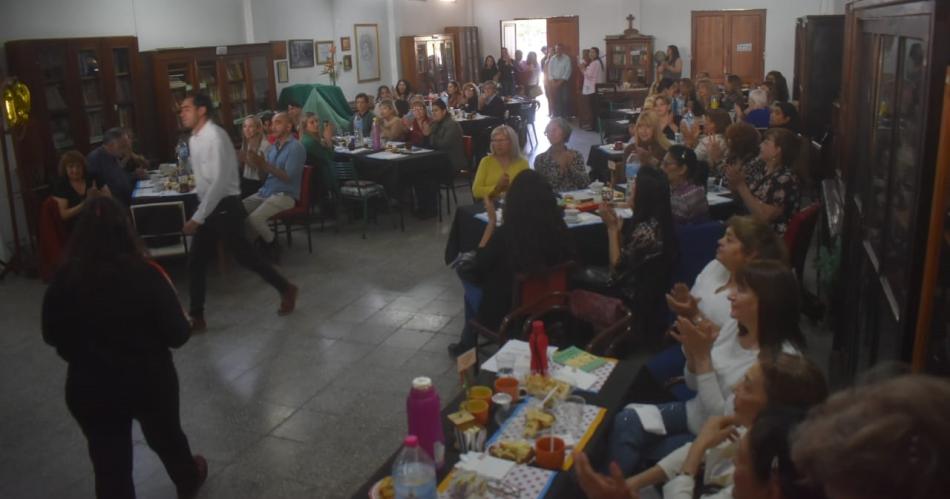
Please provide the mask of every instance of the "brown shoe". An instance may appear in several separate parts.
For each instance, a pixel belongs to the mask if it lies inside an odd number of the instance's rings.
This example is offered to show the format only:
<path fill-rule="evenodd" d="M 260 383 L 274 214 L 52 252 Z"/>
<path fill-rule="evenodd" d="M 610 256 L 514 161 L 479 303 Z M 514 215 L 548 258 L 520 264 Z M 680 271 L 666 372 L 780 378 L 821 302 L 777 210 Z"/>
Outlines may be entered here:
<path fill-rule="evenodd" d="M 190 331 L 192 334 L 196 334 L 204 332 L 207 330 L 207 325 L 205 319 L 201 316 L 193 316 L 190 321 Z"/>
<path fill-rule="evenodd" d="M 290 284 L 286 291 L 281 294 L 281 304 L 277 315 L 283 316 L 288 315 L 294 311 L 299 290 L 297 286 Z"/>
<path fill-rule="evenodd" d="M 207 478 L 208 472 L 208 464 L 205 458 L 201 455 L 193 455 L 194 462 L 197 469 L 198 479 L 194 486 L 189 490 L 179 491 L 178 495 L 179 499 L 191 499 L 195 497 Z"/>

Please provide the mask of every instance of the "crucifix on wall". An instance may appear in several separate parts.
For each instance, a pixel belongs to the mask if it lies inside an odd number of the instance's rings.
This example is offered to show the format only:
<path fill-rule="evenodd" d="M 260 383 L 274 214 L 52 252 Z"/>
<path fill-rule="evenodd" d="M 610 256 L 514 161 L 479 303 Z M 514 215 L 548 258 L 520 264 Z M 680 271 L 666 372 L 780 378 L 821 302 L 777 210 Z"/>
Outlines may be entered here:
<path fill-rule="evenodd" d="M 630 14 L 625 18 L 628 23 L 628 29 L 624 30 L 624 35 L 630 35 L 637 34 L 640 32 L 632 26 L 635 19 L 634 15 Z"/>

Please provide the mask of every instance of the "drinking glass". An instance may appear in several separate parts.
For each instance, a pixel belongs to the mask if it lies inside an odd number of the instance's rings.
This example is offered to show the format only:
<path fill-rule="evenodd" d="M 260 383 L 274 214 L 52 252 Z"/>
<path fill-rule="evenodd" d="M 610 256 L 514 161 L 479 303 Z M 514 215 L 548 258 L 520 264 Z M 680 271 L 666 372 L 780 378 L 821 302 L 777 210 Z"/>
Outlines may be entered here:
<path fill-rule="evenodd" d="M 556 409 L 557 418 L 555 424 L 555 433 L 569 438 L 575 442 L 581 438 L 586 428 L 582 428 L 583 420 L 583 412 L 586 402 L 582 397 L 575 395 L 571 395 L 559 403 Z"/>
<path fill-rule="evenodd" d="M 515 361 L 515 354 L 507 352 L 497 353 L 496 362 L 497 360 L 497 377 L 508 377 L 513 376 Z"/>

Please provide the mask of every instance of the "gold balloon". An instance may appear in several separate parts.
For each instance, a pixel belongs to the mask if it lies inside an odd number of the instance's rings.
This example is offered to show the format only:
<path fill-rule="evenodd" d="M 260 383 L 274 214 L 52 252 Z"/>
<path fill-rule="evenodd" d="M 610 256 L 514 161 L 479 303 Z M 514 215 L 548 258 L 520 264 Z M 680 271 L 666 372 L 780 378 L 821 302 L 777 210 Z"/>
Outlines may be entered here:
<path fill-rule="evenodd" d="M 31 97 L 30 92 L 26 85 L 18 81 L 14 81 L 4 87 L 2 95 L 5 119 L 11 128 L 15 128 L 26 123 L 29 117 L 31 105 Z"/>

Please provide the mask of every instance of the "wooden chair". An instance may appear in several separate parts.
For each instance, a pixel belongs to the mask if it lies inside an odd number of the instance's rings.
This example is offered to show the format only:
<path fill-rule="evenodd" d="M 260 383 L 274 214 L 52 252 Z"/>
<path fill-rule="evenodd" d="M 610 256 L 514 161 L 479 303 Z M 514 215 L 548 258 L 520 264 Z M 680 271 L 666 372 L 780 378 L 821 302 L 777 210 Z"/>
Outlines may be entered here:
<path fill-rule="evenodd" d="M 308 252 L 312 254 L 312 241 L 311 226 L 313 211 L 312 207 L 311 184 L 314 167 L 309 165 L 305 165 L 301 182 L 300 197 L 292 208 L 280 212 L 271 217 L 272 228 L 278 238 L 280 235 L 280 225 L 283 224 L 286 235 L 288 247 L 292 244 L 292 225 L 298 225 L 306 231 L 308 243 Z M 321 232 L 323 229 L 323 221 L 321 218 Z"/>

